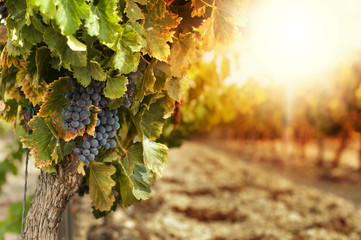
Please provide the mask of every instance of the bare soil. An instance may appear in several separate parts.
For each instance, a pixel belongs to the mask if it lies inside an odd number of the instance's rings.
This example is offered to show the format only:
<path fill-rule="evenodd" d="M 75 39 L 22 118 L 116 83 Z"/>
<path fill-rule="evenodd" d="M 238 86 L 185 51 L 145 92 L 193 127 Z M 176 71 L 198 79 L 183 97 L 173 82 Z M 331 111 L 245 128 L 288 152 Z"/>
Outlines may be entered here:
<path fill-rule="evenodd" d="M 322 170 L 316 168 L 313 154 L 314 146 L 311 146 L 305 159 L 300 158 L 296 150 L 290 151 L 284 143 L 253 142 L 251 143 L 210 139 L 194 139 L 185 142 L 181 147 L 170 150 L 168 164 L 162 177 L 157 179 L 152 188 L 152 194 L 150 199 L 125 210 L 119 210 L 105 219 L 96 220 L 91 216 L 89 199 L 76 197 L 72 203 L 73 239 L 80 240 L 131 240 L 181 239 L 192 240 L 271 240 L 276 239 L 289 240 L 361 240 L 361 174 L 357 171 L 352 148 L 344 154 L 350 161 L 343 159 L 340 169 L 326 168 Z M 7 203 L 6 198 L 11 192 L 6 190 L 0 199 L 4 207 Z M 6 189 L 10 189 L 17 182 L 12 180 Z M 14 235 L 8 235 L 8 239 L 16 239 Z M 32 176 L 36 176 L 36 171 L 32 171 Z M 36 181 L 30 180 L 34 186 Z M 329 147 L 332 153 L 332 143 Z M 8 196 L 12 200 L 16 198 Z"/>

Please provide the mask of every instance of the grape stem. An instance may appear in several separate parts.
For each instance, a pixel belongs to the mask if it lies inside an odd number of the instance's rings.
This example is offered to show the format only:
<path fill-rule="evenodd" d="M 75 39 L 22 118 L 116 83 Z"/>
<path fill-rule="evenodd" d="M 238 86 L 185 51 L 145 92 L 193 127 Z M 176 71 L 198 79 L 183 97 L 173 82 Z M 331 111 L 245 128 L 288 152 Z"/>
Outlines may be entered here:
<path fill-rule="evenodd" d="M 117 135 L 115 135 L 115 137 L 116 141 L 119 146 L 119 147 L 126 156 L 126 149 L 124 149 L 122 145 L 120 143 L 119 139 Z"/>

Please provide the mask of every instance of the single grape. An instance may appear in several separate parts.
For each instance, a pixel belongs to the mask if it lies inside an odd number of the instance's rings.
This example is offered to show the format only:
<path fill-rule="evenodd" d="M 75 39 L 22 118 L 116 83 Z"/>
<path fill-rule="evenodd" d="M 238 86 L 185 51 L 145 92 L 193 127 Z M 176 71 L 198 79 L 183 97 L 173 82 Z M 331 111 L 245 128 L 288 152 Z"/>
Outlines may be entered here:
<path fill-rule="evenodd" d="M 105 127 L 107 132 L 113 131 L 112 130 L 112 126 L 110 125 L 106 125 Z"/>
<path fill-rule="evenodd" d="M 96 148 L 99 144 L 98 145 L 98 140 L 94 139 L 92 139 L 90 143 L 91 143 L 91 147 Z"/>
<path fill-rule="evenodd" d="M 99 143 L 100 143 L 100 145 L 104 146 L 107 142 L 106 143 L 106 139 L 102 138 L 104 139 L 101 139 Z"/>
<path fill-rule="evenodd" d="M 84 149 L 82 153 L 83 153 L 83 155 L 87 157 L 88 155 L 89 157 L 90 151 L 89 149 Z"/>
<path fill-rule="evenodd" d="M 111 138 L 112 138 L 116 135 L 116 131 L 114 130 L 110 132 L 109 131 L 108 137 Z"/>
<path fill-rule="evenodd" d="M 106 123 L 112 125 L 116 122 L 115 121 L 113 118 L 108 118 Z"/>
<path fill-rule="evenodd" d="M 120 124 L 117 122 L 115 122 L 112 126 L 113 131 L 114 130 L 118 130 L 120 128 Z"/>
<path fill-rule="evenodd" d="M 93 154 L 89 154 L 88 159 L 89 161 L 93 161 L 95 159 L 95 155 Z"/>
<path fill-rule="evenodd" d="M 72 94 L 72 99 L 75 100 L 79 100 L 80 96 L 79 93 L 75 92 Z"/>
<path fill-rule="evenodd" d="M 71 120 L 71 125 L 73 128 L 77 128 L 79 125 L 79 121 L 75 120 L 73 120 L 72 122 Z"/>
<path fill-rule="evenodd" d="M 87 111 L 81 111 L 79 115 L 79 116 L 81 120 L 84 120 L 89 117 Z"/>
<path fill-rule="evenodd" d="M 82 122 L 86 125 L 89 125 L 91 121 L 88 117 L 87 119 L 86 119 Z"/>
<path fill-rule="evenodd" d="M 77 106 L 80 107 L 81 107 L 85 106 L 85 100 L 83 99 L 79 99 L 77 102 Z"/>
<path fill-rule="evenodd" d="M 75 155 L 79 155 L 81 152 L 79 148 L 74 148 L 73 152 Z"/>
<path fill-rule="evenodd" d="M 106 143 L 104 147 L 105 149 L 109 149 L 110 148 L 110 144 L 108 143 Z"/>
<path fill-rule="evenodd" d="M 96 138 L 99 142 L 102 138 L 103 140 L 103 137 L 102 133 L 98 132 L 96 134 Z"/>
<path fill-rule="evenodd" d="M 83 129 L 85 125 L 84 124 L 83 122 L 79 122 L 78 130 L 79 129 Z"/>
<path fill-rule="evenodd" d="M 105 125 L 107 122 L 107 118 L 104 116 L 103 115 L 100 119 L 102 125 Z"/>
<path fill-rule="evenodd" d="M 87 101 L 86 99 L 86 105 L 90 106 L 92 104 L 92 100 L 88 99 Z"/>
<path fill-rule="evenodd" d="M 108 139 L 109 135 L 106 131 L 103 135 L 104 140 L 105 139 Z"/>
<path fill-rule="evenodd" d="M 81 108 L 77 106 L 74 106 L 74 111 L 80 113 L 81 112 Z"/>
<path fill-rule="evenodd" d="M 116 141 L 112 139 L 112 140 L 109 141 L 110 147 L 110 148 L 114 148 L 116 145 Z"/>
<path fill-rule="evenodd" d="M 89 100 L 90 99 L 90 95 L 86 93 L 83 93 L 81 96 L 81 98 L 85 100 Z"/>
<path fill-rule="evenodd" d="M 99 95 L 98 93 L 94 93 L 91 95 L 91 99 L 95 100 L 98 99 Z"/>
<path fill-rule="evenodd" d="M 79 120 L 80 117 L 78 112 L 73 112 L 72 115 L 72 119 L 75 120 Z"/>
<path fill-rule="evenodd" d="M 105 126 L 100 126 L 99 128 L 98 126 L 98 132 L 102 133 L 103 135 L 106 131 L 107 130 L 103 127 Z"/>
<path fill-rule="evenodd" d="M 83 155 L 79 155 L 78 158 L 80 161 L 84 162 L 86 159 L 87 158 Z"/>
<path fill-rule="evenodd" d="M 86 86 L 86 93 L 90 95 L 94 93 L 94 88 L 92 86 L 88 86 L 87 88 Z"/>
<path fill-rule="evenodd" d="M 90 161 L 86 159 L 82 162 L 86 165 L 89 165 L 90 163 Z"/>
<path fill-rule="evenodd" d="M 82 146 L 84 149 L 88 149 L 92 146 L 91 145 L 89 141 L 84 141 L 82 145 Z"/>
<path fill-rule="evenodd" d="M 98 118 L 96 123 L 96 127 L 98 127 L 99 126 L 101 122 L 99 118 Z"/>
<path fill-rule="evenodd" d="M 95 146 L 95 148 L 91 148 L 90 150 L 90 154 L 91 153 L 95 155 L 98 155 L 98 150 Z"/>

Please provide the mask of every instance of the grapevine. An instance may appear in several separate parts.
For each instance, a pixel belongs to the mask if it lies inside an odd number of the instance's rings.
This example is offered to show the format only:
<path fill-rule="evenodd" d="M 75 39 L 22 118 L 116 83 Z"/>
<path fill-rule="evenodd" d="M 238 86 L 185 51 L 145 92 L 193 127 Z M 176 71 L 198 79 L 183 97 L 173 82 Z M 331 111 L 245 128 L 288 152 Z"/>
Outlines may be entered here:
<path fill-rule="evenodd" d="M 67 202 L 74 193 L 78 192 L 81 183 L 89 188 L 81 191 L 89 194 L 96 217 L 104 216 L 118 207 L 126 207 L 150 197 L 150 187 L 157 176 L 161 176 L 167 162 L 168 147 L 158 141 L 167 118 L 172 114 L 176 102 L 180 102 L 183 77 L 192 62 L 197 61 L 203 53 L 232 39 L 239 23 L 239 15 L 236 9 L 244 8 L 243 1 L 237 0 L 226 2 L 217 0 L 212 4 L 197 4 L 193 1 L 167 1 L 159 0 L 133 1 L 102 0 L 96 1 L 75 0 L 43 1 L 21 0 L 0 2 L 1 17 L 5 19 L 0 22 L 1 77 L 0 88 L 0 99 L 6 105 L 0 116 L 8 121 L 16 121 L 20 116 L 17 111 L 25 111 L 24 106 L 32 106 L 35 110 L 33 119 L 21 119 L 25 127 L 30 127 L 32 133 L 22 138 L 23 146 L 30 150 L 35 166 L 42 170 L 39 186 L 47 185 L 37 190 L 29 212 L 35 217 L 26 221 L 25 235 L 30 239 L 50 239 L 47 234 L 55 234 L 57 228 L 48 229 L 39 222 L 46 218 L 51 226 L 58 226 L 58 219 L 50 216 L 60 216 Z M 42 191 L 55 191 L 45 194 L 61 200 L 59 209 L 50 208 L 54 199 L 42 198 Z M 39 204 L 56 212 L 35 210 Z M 67 187 L 53 188 L 58 184 L 66 184 Z"/>

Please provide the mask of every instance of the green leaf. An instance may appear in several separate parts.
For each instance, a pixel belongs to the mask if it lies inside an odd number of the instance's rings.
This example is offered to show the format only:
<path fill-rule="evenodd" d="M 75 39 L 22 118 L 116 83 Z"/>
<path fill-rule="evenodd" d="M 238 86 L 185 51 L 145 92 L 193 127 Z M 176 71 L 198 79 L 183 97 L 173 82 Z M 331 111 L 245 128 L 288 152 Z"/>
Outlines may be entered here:
<path fill-rule="evenodd" d="M 156 79 L 153 73 L 153 69 L 154 65 L 156 62 L 155 60 L 152 60 L 150 64 L 147 67 L 141 80 L 136 89 L 134 94 L 134 98 L 140 101 L 142 101 L 146 93 L 146 91 L 153 91 L 153 86 L 156 80 Z"/>
<path fill-rule="evenodd" d="M 140 200 L 144 200 L 149 199 L 151 190 L 150 187 L 154 179 L 154 175 L 152 173 L 146 166 L 142 165 L 135 164 L 134 171 L 133 175 L 130 178 L 133 184 L 133 194 L 136 199 Z"/>
<path fill-rule="evenodd" d="M 159 92 L 166 89 L 166 83 L 169 78 L 171 78 L 172 73 L 169 65 L 163 62 L 157 62 L 153 69 L 154 73 L 155 78 L 156 76 L 156 81 L 154 84 L 153 88 L 155 92 Z"/>
<path fill-rule="evenodd" d="M 139 142 L 138 142 L 134 144 L 127 149 L 127 156 L 129 160 L 130 161 L 137 164 L 144 164 L 143 159 L 143 148 L 141 143 Z"/>
<path fill-rule="evenodd" d="M 89 15 L 89 10 L 88 6 L 84 0 L 54 0 L 57 7 L 55 18 L 56 22 L 58 25 L 63 35 L 71 35 L 75 33 L 79 28 L 82 23 L 81 19 L 82 20 L 87 19 Z"/>
<path fill-rule="evenodd" d="M 44 35 L 44 40 L 47 44 L 50 50 L 57 55 L 58 55 L 61 61 L 61 65 L 70 70 L 71 70 L 69 64 L 73 66 L 86 66 L 87 64 L 87 52 L 85 51 L 74 51 L 68 46 L 67 42 L 67 38 L 59 33 L 59 32 L 54 30 L 52 27 L 48 27 L 45 32 Z"/>
<path fill-rule="evenodd" d="M 151 104 L 149 110 L 145 111 L 142 117 L 141 122 L 141 126 L 143 134 L 152 140 L 156 140 L 160 135 L 162 133 L 162 129 L 165 122 L 166 121 L 164 117 L 174 110 L 174 102 L 171 98 L 167 96 L 157 100 L 155 103 Z"/>
<path fill-rule="evenodd" d="M 128 25 L 124 25 L 123 31 L 122 31 L 115 48 L 116 52 L 113 62 L 115 68 L 120 70 L 121 73 L 126 74 L 137 70 L 140 55 L 139 52 L 143 46 L 142 38 L 136 30 L 132 26 Z"/>
<path fill-rule="evenodd" d="M 88 63 L 86 67 L 73 67 L 74 75 L 76 79 L 77 79 L 79 83 L 86 87 L 87 86 L 91 83 L 92 78 L 95 80 L 101 81 L 105 81 L 107 76 L 100 64 L 94 60 L 90 61 L 88 61 Z"/>
<path fill-rule="evenodd" d="M 32 154 L 34 158 L 35 166 L 41 168 L 52 164 L 53 154 L 56 150 L 59 143 L 58 137 L 54 133 L 48 126 L 52 126 L 51 120 L 44 118 L 36 116 L 30 122 L 30 126 L 32 130 L 32 135 L 24 136 L 21 141 L 23 142 L 24 146 L 30 149 Z"/>
<path fill-rule="evenodd" d="M 108 166 L 103 163 L 99 162 L 92 161 L 89 167 L 89 190 L 90 198 L 92 202 L 92 206 L 96 209 L 102 211 L 109 211 L 111 208 L 116 198 L 111 194 L 112 187 L 115 186 L 115 183 L 111 177 L 116 171 L 113 165 Z"/>
<path fill-rule="evenodd" d="M 65 99 L 65 94 L 67 90 L 71 89 L 71 84 L 68 78 L 67 77 L 63 78 L 61 77 L 48 86 L 48 91 L 44 98 L 44 104 L 42 104 L 40 110 L 38 114 L 40 117 L 44 117 L 55 114 L 60 112 L 61 113 L 63 108 L 64 108 L 69 105 L 69 100 Z"/>
<path fill-rule="evenodd" d="M 126 90 L 127 89 L 126 86 L 128 82 L 128 80 L 126 76 L 121 76 L 119 77 L 113 78 L 109 78 L 107 82 L 105 89 L 104 87 L 104 91 L 105 97 L 107 97 L 113 99 L 122 97 Z"/>
<path fill-rule="evenodd" d="M 140 8 L 136 3 L 140 1 L 134 0 L 127 0 L 126 2 L 126 6 L 125 11 L 127 15 L 127 16 L 130 20 L 131 21 L 135 21 L 140 19 L 144 19 L 144 15 Z"/>
<path fill-rule="evenodd" d="M 44 17 L 49 18 L 51 19 L 55 17 L 56 11 L 56 6 L 54 0 L 29 0 L 27 1 L 30 8 L 31 4 L 32 6 L 36 6 L 39 7 L 40 11 Z"/>
<path fill-rule="evenodd" d="M 67 43 L 71 50 L 76 51 L 86 51 L 87 49 L 86 45 L 81 42 L 74 37 L 75 36 L 69 35 L 71 36 L 67 36 Z"/>
<path fill-rule="evenodd" d="M 18 102 L 14 99 L 8 99 L 5 103 L 5 108 L 4 110 L 0 112 L 1 114 L 0 116 L 4 119 L 9 122 L 10 121 L 16 119 L 18 111 Z"/>
<path fill-rule="evenodd" d="M 170 48 L 167 42 L 172 42 L 172 39 L 175 32 L 171 30 L 177 27 L 181 20 L 177 15 L 167 12 L 166 16 L 161 19 L 154 19 L 147 14 L 145 18 L 144 29 L 145 29 L 144 36 L 147 42 L 147 45 L 143 52 L 148 54 L 151 56 L 163 61 L 166 61 L 168 56 L 170 52 Z"/>
<path fill-rule="evenodd" d="M 162 176 L 163 171 L 166 164 L 167 164 L 168 150 L 167 146 L 163 144 L 155 142 L 144 136 L 143 141 L 144 161 L 146 166 L 154 172 L 159 176 Z"/>
<path fill-rule="evenodd" d="M 36 64 L 36 70 L 35 79 L 37 80 L 37 84 L 38 84 L 42 81 L 44 81 L 47 79 L 49 70 L 50 70 L 50 63 L 51 55 L 50 57 L 51 52 L 50 51 L 47 47 L 44 46 L 37 49 L 36 50 L 35 62 Z"/>
<path fill-rule="evenodd" d="M 89 35 L 93 36 L 97 36 L 101 42 L 106 43 L 114 43 L 118 34 L 120 30 L 118 23 L 118 19 L 116 9 L 117 0 L 99 0 L 98 4 L 95 6 L 90 2 L 90 15 L 88 19 L 86 19 L 85 27 L 87 28 Z"/>

